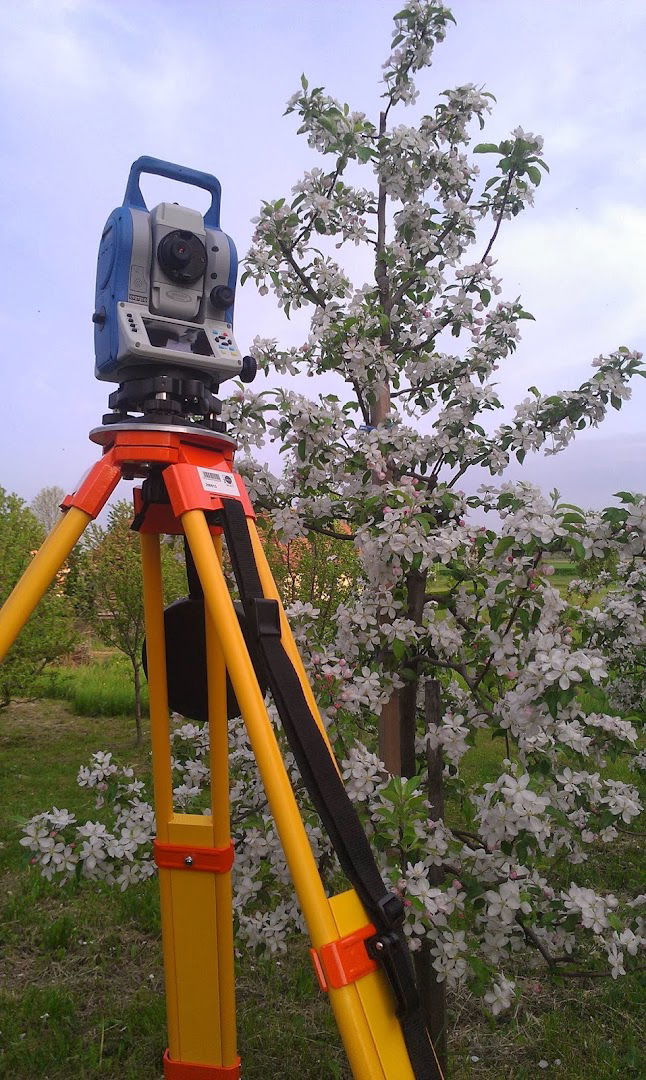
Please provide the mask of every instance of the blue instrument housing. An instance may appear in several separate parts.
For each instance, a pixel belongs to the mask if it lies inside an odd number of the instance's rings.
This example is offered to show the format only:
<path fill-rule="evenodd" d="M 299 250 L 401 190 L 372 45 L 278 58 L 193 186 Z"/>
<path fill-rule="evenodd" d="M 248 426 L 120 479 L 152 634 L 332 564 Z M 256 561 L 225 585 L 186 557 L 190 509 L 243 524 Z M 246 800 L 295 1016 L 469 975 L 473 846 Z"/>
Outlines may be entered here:
<path fill-rule="evenodd" d="M 232 338 L 234 305 L 238 260 L 233 240 L 220 230 L 221 185 L 215 176 L 144 155 L 132 164 L 122 205 L 110 214 L 102 234 L 98 255 L 95 303 L 95 376 L 102 380 L 119 382 L 123 371 L 142 365 L 174 364 L 209 374 L 218 381 L 239 374 L 243 362 Z M 208 260 L 202 280 L 182 289 L 164 271 L 157 258 L 158 237 L 174 230 L 167 221 L 182 215 L 200 227 L 181 226 L 200 236 Z M 139 179 L 142 173 L 154 174 L 207 190 L 211 195 L 211 203 L 204 216 L 173 204 L 162 204 L 149 212 L 141 192 Z M 194 304 L 187 317 L 182 310 L 185 292 Z M 166 345 L 157 345 L 160 329 L 168 332 Z M 199 345 L 185 343 L 195 341 L 199 329 L 203 330 Z M 219 288 L 208 290 L 215 280 Z"/>

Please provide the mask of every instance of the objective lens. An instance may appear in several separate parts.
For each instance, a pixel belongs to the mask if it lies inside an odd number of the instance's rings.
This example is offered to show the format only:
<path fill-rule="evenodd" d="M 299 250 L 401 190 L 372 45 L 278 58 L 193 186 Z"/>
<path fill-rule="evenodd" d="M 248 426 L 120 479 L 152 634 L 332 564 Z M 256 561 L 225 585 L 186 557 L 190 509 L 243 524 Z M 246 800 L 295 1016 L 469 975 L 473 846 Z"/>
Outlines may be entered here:
<path fill-rule="evenodd" d="M 183 230 L 174 230 L 162 238 L 158 246 L 157 257 L 160 265 L 165 274 L 172 280 L 180 284 L 191 284 L 198 280 L 204 274 L 207 263 L 207 254 L 203 243 L 194 233 Z"/>

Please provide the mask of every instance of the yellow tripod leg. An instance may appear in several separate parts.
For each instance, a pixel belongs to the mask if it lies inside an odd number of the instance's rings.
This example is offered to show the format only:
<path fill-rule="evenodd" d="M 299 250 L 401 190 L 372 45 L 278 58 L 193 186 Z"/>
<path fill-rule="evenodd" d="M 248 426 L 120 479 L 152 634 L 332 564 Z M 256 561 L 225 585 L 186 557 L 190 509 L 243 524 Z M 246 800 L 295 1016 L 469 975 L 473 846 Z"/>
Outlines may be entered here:
<path fill-rule="evenodd" d="M 356 985 L 386 1076 L 405 1080 L 413 1076 L 399 1025 L 394 1016 L 390 994 L 381 974 L 360 979 Z M 317 704 L 290 626 L 285 614 L 281 599 L 254 521 L 249 519 L 248 526 L 257 567 L 264 595 L 276 600 L 279 605 L 281 624 L 281 638 L 285 650 L 298 676 L 306 699 L 325 741 L 333 761 L 337 764 L 328 736 L 319 713 Z M 330 898 L 329 902 L 337 925 L 339 937 L 344 937 L 362 928 L 369 920 L 355 890 L 349 890 L 341 894 Z"/>
<path fill-rule="evenodd" d="M 160 867 L 161 916 L 169 1044 L 168 1053 L 171 1062 L 218 1066 L 235 1063 L 224 1062 L 221 1034 L 221 1000 L 219 946 L 221 914 L 217 906 L 216 880 L 220 875 L 191 868 L 194 850 L 196 861 L 206 849 L 216 848 L 212 815 L 174 813 L 173 806 L 161 567 L 158 535 L 141 534 L 142 559 L 147 648 L 154 792 L 158 845 L 167 845 L 180 856 L 178 868 Z M 221 693 L 213 686 L 213 714 Z M 227 1055 L 236 1055 L 230 1050 L 231 1032 L 227 1036 Z M 230 1002 L 234 991 L 231 985 L 225 997 Z M 232 958 L 227 969 L 232 982 Z"/>
<path fill-rule="evenodd" d="M 192 510 L 182 514 L 182 523 L 201 582 L 207 607 L 214 619 L 228 671 L 235 690 L 300 904 L 315 949 L 338 939 L 347 929 L 338 925 L 333 904 L 326 895 L 276 739 L 244 640 L 223 573 L 212 546 L 209 530 L 202 510 Z M 414 1080 L 399 1026 L 394 1015 L 393 1005 L 381 973 L 376 972 L 356 982 L 330 991 L 330 1000 L 355 1080 Z M 385 1048 L 379 1049 L 375 1037 L 376 1023 L 369 1023 L 358 987 L 369 982 L 377 987 L 380 1013 L 387 1036 Z M 362 911 L 363 925 L 368 921 Z M 344 922 L 339 909 L 339 922 Z"/>
<path fill-rule="evenodd" d="M 4 657 L 44 594 L 85 529 L 92 519 L 91 515 L 75 507 L 71 507 L 57 523 L 14 588 L 0 611 L 0 660 Z"/>
<path fill-rule="evenodd" d="M 231 843 L 229 789 L 228 732 L 226 673 L 223 653 L 211 614 L 205 605 L 205 616 L 210 746 L 211 796 L 214 844 L 216 848 L 225 848 Z M 222 1066 L 233 1066 L 238 1059 L 237 1050 L 234 949 L 233 922 L 232 877 L 230 870 L 215 876 L 218 978 L 220 993 L 220 1023 Z M 221 564 L 221 538 L 217 537 L 214 544 L 218 559 Z"/>

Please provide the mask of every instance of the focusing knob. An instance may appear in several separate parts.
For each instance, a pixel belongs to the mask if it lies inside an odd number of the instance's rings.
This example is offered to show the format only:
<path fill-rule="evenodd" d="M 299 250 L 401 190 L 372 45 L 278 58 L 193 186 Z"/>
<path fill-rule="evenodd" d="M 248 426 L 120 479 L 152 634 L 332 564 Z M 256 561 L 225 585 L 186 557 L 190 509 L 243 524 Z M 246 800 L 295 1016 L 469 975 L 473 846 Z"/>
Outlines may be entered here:
<path fill-rule="evenodd" d="M 210 295 L 210 299 L 213 306 L 219 309 L 227 309 L 233 302 L 235 297 L 235 293 L 233 289 L 226 285 L 218 285 L 211 290 Z"/>
<path fill-rule="evenodd" d="M 254 380 L 257 373 L 257 360 L 253 357 L 248 355 L 243 357 L 242 364 L 242 368 L 239 377 L 243 383 L 250 383 Z"/>

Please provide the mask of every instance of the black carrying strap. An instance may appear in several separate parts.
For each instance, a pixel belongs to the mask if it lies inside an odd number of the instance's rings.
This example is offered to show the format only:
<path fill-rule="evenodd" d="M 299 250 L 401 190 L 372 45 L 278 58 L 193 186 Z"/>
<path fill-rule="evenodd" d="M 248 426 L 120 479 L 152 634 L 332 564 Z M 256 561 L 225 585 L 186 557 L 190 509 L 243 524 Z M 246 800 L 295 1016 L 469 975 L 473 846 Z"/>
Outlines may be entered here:
<path fill-rule="evenodd" d="M 342 868 L 361 900 L 378 933 L 365 943 L 369 953 L 384 970 L 396 998 L 397 1013 L 416 1080 L 444 1080 L 423 1017 L 411 958 L 402 928 L 404 908 L 401 898 L 385 886 L 363 828 L 308 704 L 298 675 L 281 641 L 278 601 L 264 597 L 244 510 L 240 501 L 223 498 L 222 518 L 228 548 L 249 630 L 247 637 L 254 667 L 264 670 L 287 737 L 309 795 L 331 840 Z"/>

